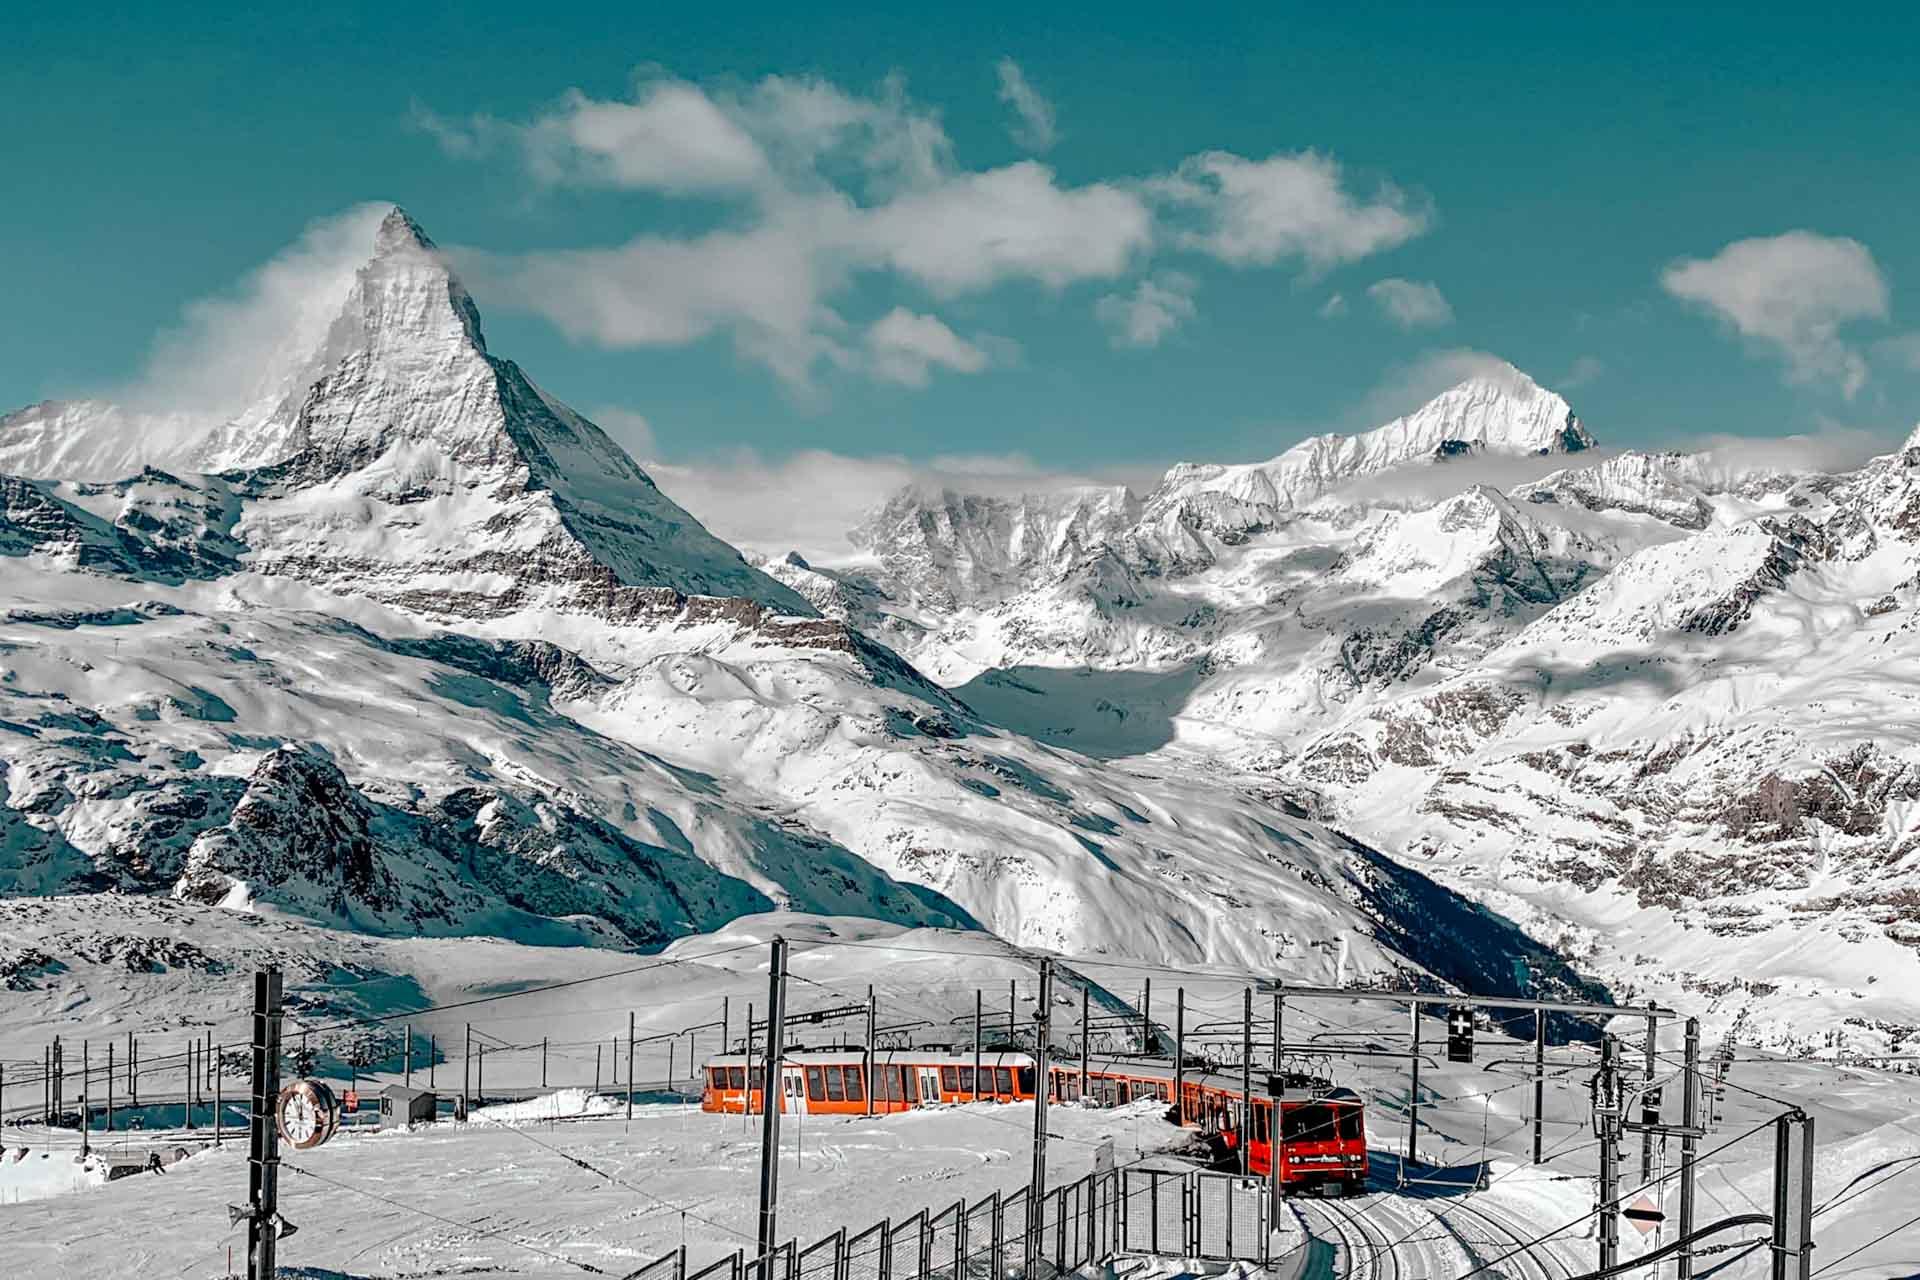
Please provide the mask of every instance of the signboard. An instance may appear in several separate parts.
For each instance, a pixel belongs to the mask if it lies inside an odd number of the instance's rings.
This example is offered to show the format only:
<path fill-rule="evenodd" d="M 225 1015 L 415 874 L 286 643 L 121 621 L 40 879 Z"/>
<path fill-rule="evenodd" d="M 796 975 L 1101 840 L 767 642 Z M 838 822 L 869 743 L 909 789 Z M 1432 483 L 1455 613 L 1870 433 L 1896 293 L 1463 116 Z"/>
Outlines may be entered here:
<path fill-rule="evenodd" d="M 1632 1223 L 1643 1235 L 1656 1231 L 1664 1220 L 1664 1214 L 1647 1196 L 1643 1195 L 1622 1211 L 1622 1216 Z"/>
<path fill-rule="evenodd" d="M 1471 1006 L 1454 1006 L 1449 1009 L 1448 1020 L 1447 1056 L 1450 1062 L 1472 1062 L 1474 1042 L 1474 1015 Z"/>

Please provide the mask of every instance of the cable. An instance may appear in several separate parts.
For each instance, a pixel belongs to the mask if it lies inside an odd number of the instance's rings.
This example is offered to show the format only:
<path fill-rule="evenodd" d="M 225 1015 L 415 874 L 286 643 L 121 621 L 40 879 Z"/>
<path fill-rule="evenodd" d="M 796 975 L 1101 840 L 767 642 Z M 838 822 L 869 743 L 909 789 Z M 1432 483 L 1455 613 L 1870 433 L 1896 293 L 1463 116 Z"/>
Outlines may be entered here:
<path fill-rule="evenodd" d="M 1908 1228 L 1920 1223 L 1920 1214 L 1915 1216 L 1879 1235 L 1843 1255 L 1830 1261 L 1811 1274 L 1817 1276 L 1873 1246 Z"/>
<path fill-rule="evenodd" d="M 590 1264 L 555 1253 L 513 1238 L 505 1233 L 458 1221 L 317 1173 L 302 1166 L 282 1160 L 281 1168 L 407 1212 L 429 1218 L 456 1229 L 502 1240 L 533 1253 L 592 1274 L 605 1275 L 610 1273 Z"/>

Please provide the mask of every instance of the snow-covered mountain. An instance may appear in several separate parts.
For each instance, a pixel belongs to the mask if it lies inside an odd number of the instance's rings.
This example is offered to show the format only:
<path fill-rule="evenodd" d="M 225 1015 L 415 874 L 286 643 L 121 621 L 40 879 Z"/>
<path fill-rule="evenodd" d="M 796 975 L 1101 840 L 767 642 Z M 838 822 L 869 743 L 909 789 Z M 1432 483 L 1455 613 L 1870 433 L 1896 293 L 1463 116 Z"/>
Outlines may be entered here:
<path fill-rule="evenodd" d="M 1759 1033 L 1790 1039 L 1795 1011 L 1838 1004 L 1856 1040 L 1920 1035 L 1920 1007 L 1903 994 L 1920 975 L 1920 810 L 1908 796 L 1920 749 L 1905 729 L 1920 682 L 1905 624 L 1920 575 L 1911 484 L 1920 452 L 1903 450 L 1848 476 L 1791 475 L 1708 454 L 1602 453 L 1566 403 L 1520 375 L 1465 382 L 1410 416 L 1354 437 L 1317 437 L 1262 465 L 1176 467 L 1146 500 L 1109 499 L 1104 525 L 1081 519 L 1081 492 L 1004 501 L 903 491 L 856 530 L 866 556 L 848 570 L 775 561 L 766 568 L 822 608 L 884 638 L 993 722 L 1094 757 L 1249 772 L 1270 779 L 1292 803 L 1411 860 L 1618 982 L 1733 994 Z M 1524 457 L 1558 468 L 1508 488 L 1475 480 L 1513 473 Z"/>
<path fill-rule="evenodd" d="M 537 942 L 648 946 L 771 908 L 990 930 L 1017 944 L 1178 962 L 1237 962 L 1328 981 L 1344 949 L 1354 971 L 1570 990 L 1582 982 L 1546 947 L 1419 874 L 1281 804 L 1263 778 L 1100 762 L 993 724 L 863 629 L 815 603 L 859 591 L 790 560 L 763 574 L 671 501 L 603 433 L 486 349 L 475 304 L 415 223 L 396 209 L 384 218 L 321 346 L 262 381 L 293 387 L 244 434 L 230 421 L 169 421 L 164 454 L 121 476 L 128 413 L 110 407 L 38 408 L 6 419 L 0 453 L 25 474 L 0 477 L 0 755 L 8 785 L 0 816 L 0 883 L 8 894 L 111 893 L 304 920 L 389 937 L 490 934 Z M 1140 512 L 1124 494 L 1083 494 L 1045 511 L 969 506 L 934 541 L 982 519 L 997 522 L 991 538 L 951 545 L 927 580 L 998 592 L 1100 546 Z M 158 468 L 217 459 L 219 473 Z"/>

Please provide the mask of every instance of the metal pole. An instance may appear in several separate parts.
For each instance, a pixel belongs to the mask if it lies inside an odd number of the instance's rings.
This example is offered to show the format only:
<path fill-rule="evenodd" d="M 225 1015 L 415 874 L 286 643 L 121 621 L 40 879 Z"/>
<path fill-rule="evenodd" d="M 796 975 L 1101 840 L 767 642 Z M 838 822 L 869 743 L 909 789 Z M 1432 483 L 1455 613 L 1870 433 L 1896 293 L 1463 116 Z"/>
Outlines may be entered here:
<path fill-rule="evenodd" d="M 274 1280 L 276 1275 L 277 1207 L 277 1125 L 273 1112 L 279 1090 L 279 1055 L 282 996 L 281 973 L 275 968 L 256 973 L 252 1047 L 252 1090 L 250 1114 L 248 1272 L 250 1280 Z"/>
<path fill-rule="evenodd" d="M 600 1092 L 602 1080 L 602 1047 L 596 1043 L 596 1066 L 594 1091 L 596 1095 Z"/>
<path fill-rule="evenodd" d="M 1089 986 L 1082 985 L 1080 1086 L 1080 1096 L 1083 1102 L 1089 1095 L 1090 1063 L 1090 1024 L 1089 1019 L 1090 1003 Z"/>
<path fill-rule="evenodd" d="M 128 1081 L 129 1105 L 137 1108 L 139 1104 L 137 1088 L 138 1050 L 136 1034 L 130 1031 L 128 1035 Z"/>
<path fill-rule="evenodd" d="M 52 1091 L 54 1121 L 59 1121 L 64 1110 L 64 1052 L 60 1037 L 56 1035 L 53 1040 L 51 1061 L 53 1078 Z"/>
<path fill-rule="evenodd" d="M 1643 1088 L 1651 1088 L 1656 1067 L 1656 1056 L 1658 1020 L 1650 1013 L 1646 1021 L 1646 1040 L 1643 1058 L 1644 1075 L 1641 1084 Z M 1640 1180 L 1642 1185 L 1651 1180 L 1653 1167 L 1653 1135 L 1651 1131 L 1643 1131 L 1641 1138 Z"/>
<path fill-rule="evenodd" d="M 1789 1116 L 1783 1115 L 1775 1123 L 1775 1151 L 1771 1269 L 1772 1280 L 1787 1280 L 1789 1188 L 1787 1170 L 1790 1154 Z"/>
<path fill-rule="evenodd" d="M 1185 1124 L 1184 1096 L 1184 988 L 1179 986 L 1176 991 L 1175 1051 L 1174 1082 L 1174 1101 L 1175 1113 L 1181 1124 Z"/>
<path fill-rule="evenodd" d="M 194 1129 L 192 1109 L 194 1103 L 196 1078 L 194 1061 L 196 1050 L 196 1041 L 190 1040 L 187 1045 L 186 1060 L 184 1127 L 188 1130 Z"/>
<path fill-rule="evenodd" d="M 1694 1230 L 1696 1162 L 1697 1141 L 1691 1133 L 1697 1123 L 1698 1111 L 1699 1019 L 1690 1017 L 1685 1024 L 1684 1063 L 1682 1086 L 1682 1134 L 1679 1200 L 1679 1236 L 1685 1242 Z M 1691 1280 L 1693 1272 L 1693 1250 L 1691 1244 L 1683 1244 L 1679 1252 L 1677 1272 L 1678 1280 Z"/>
<path fill-rule="evenodd" d="M 463 1118 L 470 1116 L 471 1101 L 470 1092 L 472 1056 L 472 1035 L 470 1022 L 465 1024 L 465 1041 L 463 1051 L 463 1077 L 461 1089 L 461 1109 Z"/>
<path fill-rule="evenodd" d="M 1150 1013 L 1152 990 L 1151 978 L 1143 979 L 1143 988 L 1141 1006 L 1141 1053 L 1150 1055 L 1153 1051 Z"/>
<path fill-rule="evenodd" d="M 1253 989 L 1249 986 L 1244 990 L 1243 1007 L 1242 1067 L 1241 1112 L 1238 1141 L 1240 1173 L 1244 1177 L 1251 1172 L 1250 1152 L 1253 1124 L 1253 1096 L 1251 1086 L 1252 1027 Z"/>
<path fill-rule="evenodd" d="M 1035 1025 L 1035 1062 L 1033 1158 L 1028 1197 L 1029 1206 L 1043 1206 L 1046 1192 L 1047 1111 L 1050 1071 L 1049 1049 L 1053 967 L 1052 958 L 1043 958 L 1041 962 Z M 1036 1275 L 1041 1243 L 1042 1213 L 1029 1212 L 1025 1255 L 1026 1275 Z M 964 1207 L 960 1214 L 960 1222 L 965 1223 Z"/>
<path fill-rule="evenodd" d="M 1281 1063 L 1283 1039 L 1282 1033 L 1284 1012 L 1284 997 L 1277 989 L 1273 997 L 1273 1017 L 1272 1048 L 1273 1070 L 1277 1073 L 1281 1071 Z"/>
<path fill-rule="evenodd" d="M 216 1147 L 221 1146 L 221 1117 L 223 1101 L 222 1077 L 219 1060 L 219 1047 L 215 1045 L 214 1058 L 214 1108 L 213 1112 L 214 1142 Z"/>
<path fill-rule="evenodd" d="M 746 1009 L 747 1026 L 743 1038 L 746 1062 L 746 1089 L 743 1096 L 743 1116 L 751 1114 L 753 1085 L 754 1049 L 752 1033 L 753 1005 L 749 1002 Z M 769 1096 L 763 1079 L 762 1086 L 762 1103 L 764 1107 Z"/>
<path fill-rule="evenodd" d="M 766 1037 L 766 1064 L 763 1117 L 757 1252 L 761 1261 L 761 1280 L 775 1280 L 772 1254 L 777 1238 L 780 1106 L 776 1094 L 784 1049 L 784 1001 L 788 943 L 777 934 L 772 941 L 769 969 L 769 1013 Z"/>
<path fill-rule="evenodd" d="M 1543 1159 L 1544 1060 L 1545 1042 L 1545 1009 L 1535 1009 L 1533 1101 L 1533 1142 L 1532 1159 L 1534 1164 L 1540 1164 Z"/>
<path fill-rule="evenodd" d="M 635 1017 L 635 1011 L 629 1010 L 628 1038 L 629 1060 L 628 1085 L 626 1099 L 626 1121 L 631 1122 L 634 1098 L 634 1087 Z M 543 1040 L 543 1084 L 545 1068 L 545 1048 Z"/>
<path fill-rule="evenodd" d="M 982 1050 L 982 1027 L 983 995 L 980 989 L 976 987 L 976 1014 L 974 1022 L 973 1055 L 972 1098 L 976 1101 L 980 1095 L 980 1077 Z"/>
<path fill-rule="evenodd" d="M 433 1089 L 435 1085 L 435 1079 L 437 1060 L 437 1047 L 434 1033 L 429 1031 L 429 1089 Z"/>
<path fill-rule="evenodd" d="M 410 1022 L 404 1026 L 403 1041 L 404 1047 L 403 1080 L 404 1086 L 411 1087 L 411 1074 L 413 1066 L 412 1031 Z"/>
<path fill-rule="evenodd" d="M 477 1102 L 483 1107 L 485 1106 L 484 1085 L 484 1059 L 486 1046 L 484 1042 L 478 1046 L 478 1052 L 475 1077 Z"/>
<path fill-rule="evenodd" d="M 1599 1100 L 1600 1111 L 1596 1118 L 1601 1140 L 1599 1182 L 1599 1268 L 1604 1273 L 1614 1266 L 1618 1256 L 1618 1139 L 1613 1038 L 1603 1034 L 1601 1049 Z"/>
<path fill-rule="evenodd" d="M 868 985 L 867 990 L 867 999 L 865 1045 L 863 1068 L 863 1092 L 865 1100 L 865 1114 L 870 1117 L 873 1113 L 873 1059 L 875 1035 L 876 1003 L 873 985 Z"/>
<path fill-rule="evenodd" d="M 1017 980 L 1009 979 L 1009 1030 L 1007 1040 L 1010 1044 L 1017 1043 Z"/>
<path fill-rule="evenodd" d="M 83 1039 L 83 1050 L 81 1087 L 79 1096 L 82 1140 L 81 1153 L 83 1159 L 90 1154 L 90 1117 L 88 1104 L 90 1076 L 90 1045 L 88 1040 Z"/>
<path fill-rule="evenodd" d="M 1801 1128 L 1801 1143 L 1800 1195 L 1798 1203 L 1797 1224 L 1798 1230 L 1796 1280 L 1810 1280 L 1811 1272 L 1810 1267 L 1814 1245 L 1812 1223 L 1814 1187 L 1814 1117 L 1804 1114 L 1797 1117 Z"/>
<path fill-rule="evenodd" d="M 1410 1006 L 1411 1039 L 1411 1055 L 1409 1059 L 1410 1080 L 1407 1113 L 1408 1121 L 1405 1166 L 1409 1168 L 1417 1164 L 1417 1133 L 1419 1104 L 1418 1100 L 1420 1068 L 1420 1005 L 1416 1002 Z"/>
<path fill-rule="evenodd" d="M 541 1047 L 541 1086 L 544 1090 L 548 1086 L 548 1037 L 543 1036 Z"/>
<path fill-rule="evenodd" d="M 720 1053 L 724 1055 L 731 1051 L 730 1028 L 730 997 L 723 995 L 722 1004 L 722 1037 L 720 1049 Z"/>

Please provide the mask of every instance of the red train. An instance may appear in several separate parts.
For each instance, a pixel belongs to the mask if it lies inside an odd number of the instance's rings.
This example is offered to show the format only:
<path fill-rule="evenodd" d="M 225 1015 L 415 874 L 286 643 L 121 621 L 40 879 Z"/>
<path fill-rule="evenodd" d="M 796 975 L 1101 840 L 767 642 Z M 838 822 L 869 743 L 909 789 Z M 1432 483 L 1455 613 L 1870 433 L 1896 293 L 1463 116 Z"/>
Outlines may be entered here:
<path fill-rule="evenodd" d="M 873 1052 L 870 1066 L 864 1049 L 849 1047 L 789 1049 L 780 1068 L 779 1105 L 786 1112 L 859 1115 L 974 1101 L 1030 1101 L 1035 1097 L 1036 1065 L 1031 1054 L 1018 1051 L 982 1052 L 977 1081 L 972 1050 L 941 1046 Z M 1255 1085 L 1248 1143 L 1249 1170 L 1264 1177 L 1272 1174 L 1274 1115 L 1279 1114 L 1279 1178 L 1284 1188 L 1339 1193 L 1360 1192 L 1368 1178 L 1364 1104 L 1357 1094 L 1305 1076 L 1270 1076 Z M 1084 1082 L 1078 1059 L 1052 1065 L 1049 1097 L 1056 1101 L 1088 1100 L 1113 1107 L 1148 1097 L 1174 1105 L 1175 1067 L 1166 1059 L 1101 1055 L 1089 1060 Z M 1240 1141 L 1241 1077 L 1192 1066 L 1180 1075 L 1178 1122 L 1215 1137 L 1225 1153 L 1236 1152 Z M 763 1060 L 737 1054 L 716 1056 L 707 1062 L 702 1109 L 723 1113 L 760 1112 L 764 1102 Z"/>

